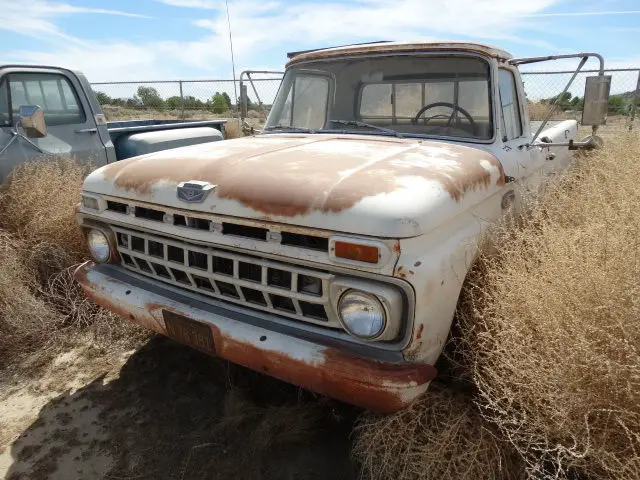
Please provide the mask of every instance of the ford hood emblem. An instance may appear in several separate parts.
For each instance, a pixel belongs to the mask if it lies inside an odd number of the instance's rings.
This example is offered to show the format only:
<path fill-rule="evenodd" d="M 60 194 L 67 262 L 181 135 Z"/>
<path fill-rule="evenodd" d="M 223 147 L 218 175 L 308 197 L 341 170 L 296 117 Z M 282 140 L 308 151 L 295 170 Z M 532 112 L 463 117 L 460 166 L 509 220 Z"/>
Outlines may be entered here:
<path fill-rule="evenodd" d="M 195 180 L 179 183 L 177 187 L 177 195 L 180 200 L 191 203 L 203 202 L 209 193 L 214 190 L 216 186 L 209 183 Z"/>

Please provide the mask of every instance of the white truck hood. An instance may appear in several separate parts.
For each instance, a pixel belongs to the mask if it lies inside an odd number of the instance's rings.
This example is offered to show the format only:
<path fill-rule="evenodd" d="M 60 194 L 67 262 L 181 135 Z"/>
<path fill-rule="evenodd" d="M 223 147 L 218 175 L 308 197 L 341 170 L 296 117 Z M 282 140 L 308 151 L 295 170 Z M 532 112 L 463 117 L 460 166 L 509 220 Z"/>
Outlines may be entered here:
<path fill-rule="evenodd" d="M 506 180 L 499 160 L 487 151 L 455 144 L 426 140 L 374 137 L 367 135 L 301 134 L 269 134 L 191 146 L 158 152 L 113 163 L 91 173 L 85 181 L 84 191 L 194 211 L 380 237 L 397 238 L 421 235 L 500 190 Z M 216 186 L 201 203 L 188 203 L 178 198 L 177 185 L 192 180 L 210 183 Z"/>

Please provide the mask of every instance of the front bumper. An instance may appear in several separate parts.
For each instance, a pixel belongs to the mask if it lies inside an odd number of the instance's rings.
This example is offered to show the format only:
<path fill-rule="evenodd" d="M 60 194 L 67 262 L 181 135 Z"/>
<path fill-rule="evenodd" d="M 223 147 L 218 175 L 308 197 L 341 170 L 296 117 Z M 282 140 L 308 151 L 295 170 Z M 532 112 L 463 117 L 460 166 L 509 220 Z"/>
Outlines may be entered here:
<path fill-rule="evenodd" d="M 77 268 L 74 276 L 89 298 L 106 309 L 161 334 L 168 335 L 163 310 L 203 323 L 211 329 L 216 355 L 235 363 L 272 376 L 282 380 L 337 399 L 379 412 L 392 412 L 401 409 L 426 390 L 436 371 L 433 365 L 406 363 L 400 354 L 379 353 L 373 348 L 365 355 L 348 352 L 333 340 L 331 345 L 321 338 L 301 338 L 285 328 L 266 328 L 244 311 L 198 300 L 164 288 L 157 283 L 131 275 L 119 267 L 108 265 L 96 265 L 88 261 Z M 385 358 L 373 358 L 376 354 Z"/>

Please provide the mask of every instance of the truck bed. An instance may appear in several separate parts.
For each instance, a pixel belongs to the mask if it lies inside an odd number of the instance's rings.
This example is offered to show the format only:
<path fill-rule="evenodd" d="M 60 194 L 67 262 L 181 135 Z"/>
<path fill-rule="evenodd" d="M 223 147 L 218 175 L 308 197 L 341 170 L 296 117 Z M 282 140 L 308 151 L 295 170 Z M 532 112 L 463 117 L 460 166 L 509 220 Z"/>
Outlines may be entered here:
<path fill-rule="evenodd" d="M 188 128 L 204 126 L 212 126 L 215 128 L 220 129 L 219 127 L 227 123 L 227 119 L 218 119 L 214 120 L 191 121 L 179 120 L 142 120 L 118 121 L 108 122 L 107 125 L 110 133 L 131 132 L 153 131 L 157 130 L 181 128 Z"/>
<path fill-rule="evenodd" d="M 107 128 L 115 149 L 116 156 L 119 160 L 156 151 L 207 142 L 223 140 L 224 134 L 224 125 L 228 120 L 219 120 L 192 121 L 172 120 L 138 120 L 107 123 Z"/>

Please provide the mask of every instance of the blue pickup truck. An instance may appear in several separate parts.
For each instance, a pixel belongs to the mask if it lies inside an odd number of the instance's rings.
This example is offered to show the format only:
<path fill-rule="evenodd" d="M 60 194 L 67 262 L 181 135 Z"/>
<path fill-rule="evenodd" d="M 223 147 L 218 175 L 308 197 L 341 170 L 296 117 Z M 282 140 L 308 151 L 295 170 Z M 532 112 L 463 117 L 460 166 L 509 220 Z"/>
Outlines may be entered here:
<path fill-rule="evenodd" d="M 0 65 L 0 183 L 18 165 L 32 159 L 46 155 L 61 154 L 73 157 L 82 162 L 89 162 L 96 168 L 116 161 L 146 153 L 189 145 L 223 140 L 225 120 L 193 121 L 169 120 L 148 120 L 108 122 L 88 81 L 82 73 L 58 67 L 29 65 Z"/>

